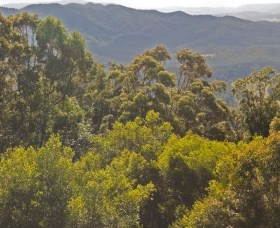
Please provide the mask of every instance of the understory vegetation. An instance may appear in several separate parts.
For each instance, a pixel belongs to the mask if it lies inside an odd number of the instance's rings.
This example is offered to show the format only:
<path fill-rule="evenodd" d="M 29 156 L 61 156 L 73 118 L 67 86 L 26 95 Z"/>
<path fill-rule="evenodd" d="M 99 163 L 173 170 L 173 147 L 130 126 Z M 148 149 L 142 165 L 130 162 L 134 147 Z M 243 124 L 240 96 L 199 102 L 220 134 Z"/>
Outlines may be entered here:
<path fill-rule="evenodd" d="M 202 55 L 185 48 L 176 53 L 177 68 L 175 72 L 170 72 L 165 65 L 172 57 L 163 45 L 159 45 L 136 56 L 129 65 L 111 63 L 100 65 L 86 49 L 86 43 L 79 33 L 68 33 L 60 21 L 52 17 L 40 19 L 35 15 L 24 12 L 13 16 L 5 17 L 0 15 L 0 227 L 159 227 L 280 227 L 280 180 L 280 115 L 279 111 L 280 93 L 280 75 L 270 67 L 259 69 L 233 83 L 230 89 L 238 105 L 232 108 L 221 99 L 228 90 L 226 82 L 211 79 L 212 72 Z"/>

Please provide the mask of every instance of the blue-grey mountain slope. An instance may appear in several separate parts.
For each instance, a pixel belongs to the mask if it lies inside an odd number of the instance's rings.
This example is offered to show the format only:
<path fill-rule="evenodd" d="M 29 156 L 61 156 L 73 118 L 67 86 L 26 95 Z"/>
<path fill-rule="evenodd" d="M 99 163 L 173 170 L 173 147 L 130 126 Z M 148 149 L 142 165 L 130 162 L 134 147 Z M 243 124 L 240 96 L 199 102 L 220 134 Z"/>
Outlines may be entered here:
<path fill-rule="evenodd" d="M 69 4 L 65 5 L 55 4 L 46 4 L 30 5 L 20 10 L 36 13 L 43 17 L 50 15 L 54 16 L 62 20 L 66 27 L 71 31 L 80 31 L 86 39 L 88 44 L 88 48 L 93 52 L 97 59 L 103 62 L 114 61 L 125 63 L 129 62 L 134 56 L 145 49 L 150 48 L 158 44 L 162 44 L 166 45 L 171 53 L 174 53 L 181 48 L 187 47 L 193 50 L 198 51 L 208 56 L 208 61 L 214 69 L 214 73 L 220 78 L 225 78 L 242 76 L 248 73 L 253 69 L 262 67 L 268 65 L 279 68 L 280 56 L 280 23 L 260 22 L 247 21 L 233 17 L 193 16 L 182 12 L 164 13 L 153 10 L 138 10 L 111 4 L 105 6 L 101 4 L 88 3 L 84 5 L 78 4 Z M 5 12 L 3 7 L 0 11 Z"/>

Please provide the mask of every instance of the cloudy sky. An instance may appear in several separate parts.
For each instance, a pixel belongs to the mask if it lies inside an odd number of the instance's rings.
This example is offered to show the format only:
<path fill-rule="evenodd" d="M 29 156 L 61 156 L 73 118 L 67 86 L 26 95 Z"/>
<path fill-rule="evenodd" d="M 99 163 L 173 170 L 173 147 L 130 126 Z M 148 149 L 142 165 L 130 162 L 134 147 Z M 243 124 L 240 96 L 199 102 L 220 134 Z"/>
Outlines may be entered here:
<path fill-rule="evenodd" d="M 106 3 L 110 2 L 119 4 L 135 8 L 160 8 L 172 6 L 193 7 L 203 6 L 214 7 L 235 7 L 246 4 L 267 3 L 280 3 L 280 0 L 271 0 L 269 1 L 261 0 L 209 0 L 87 0 L 90 1 L 95 2 Z M 28 3 L 45 2 L 49 2 L 54 1 L 56 0 L 0 0 L 0 5 L 14 3 Z"/>

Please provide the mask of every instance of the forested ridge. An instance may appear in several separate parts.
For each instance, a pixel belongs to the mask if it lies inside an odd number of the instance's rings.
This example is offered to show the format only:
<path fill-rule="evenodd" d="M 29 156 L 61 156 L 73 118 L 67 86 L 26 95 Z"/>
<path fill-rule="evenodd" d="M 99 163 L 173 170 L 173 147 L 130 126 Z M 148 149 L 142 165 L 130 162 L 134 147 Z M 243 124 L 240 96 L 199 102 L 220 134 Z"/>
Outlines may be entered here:
<path fill-rule="evenodd" d="M 156 44 L 162 44 L 167 47 L 170 54 L 173 55 L 182 47 L 186 47 L 192 50 L 196 50 L 206 56 L 207 62 L 212 68 L 213 76 L 218 79 L 232 81 L 236 80 L 238 77 L 247 75 L 252 71 L 270 65 L 279 71 L 280 46 L 279 48 L 280 32 L 280 23 L 276 23 L 261 21 L 255 22 L 229 16 L 222 17 L 218 17 L 206 15 L 190 15 L 177 9 L 176 12 L 164 13 L 154 10 L 139 10 L 118 5 L 111 4 L 103 5 L 90 2 L 83 5 L 74 3 L 65 5 L 55 4 L 31 4 L 19 10 L 10 8 L 0 7 L 0 12 L 5 15 L 15 14 L 25 11 L 38 14 L 41 19 L 47 16 L 52 16 L 60 19 L 69 31 L 78 31 L 87 40 L 87 49 L 93 53 L 97 62 L 106 63 L 109 61 L 126 64 L 129 64 L 134 57 L 145 50 L 153 48 Z M 175 71 L 176 63 L 174 60 L 166 62 L 168 69 Z M 265 4 L 259 8 L 265 9 Z"/>
<path fill-rule="evenodd" d="M 52 17 L 39 19 L 37 15 L 24 12 L 8 17 L 0 16 L 0 227 L 196 227 L 280 227 L 279 175 L 280 171 L 280 118 L 279 114 L 280 88 L 280 75 L 270 67 L 259 69 L 233 82 L 230 89 L 238 105 L 231 108 L 222 98 L 227 86 L 226 82 L 211 79 L 212 73 L 203 56 L 186 48 L 180 50 L 172 57 L 164 45 L 160 45 L 137 55 L 128 66 L 111 62 L 106 65 L 100 65 L 86 49 L 86 43 L 78 32 L 68 33 L 60 21 Z M 177 69 L 173 72 L 167 71 L 166 64 L 172 59 L 177 62 Z"/>

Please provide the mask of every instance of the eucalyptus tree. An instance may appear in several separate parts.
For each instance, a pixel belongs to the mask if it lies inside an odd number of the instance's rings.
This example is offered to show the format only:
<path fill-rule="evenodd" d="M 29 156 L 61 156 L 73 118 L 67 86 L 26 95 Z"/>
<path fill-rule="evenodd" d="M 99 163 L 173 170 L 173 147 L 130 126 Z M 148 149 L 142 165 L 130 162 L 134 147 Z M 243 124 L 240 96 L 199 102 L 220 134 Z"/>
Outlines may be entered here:
<path fill-rule="evenodd" d="M 212 72 L 210 68 L 207 64 L 204 58 L 201 54 L 197 53 L 185 48 L 186 49 L 182 49 L 176 53 L 176 60 L 177 60 L 179 64 L 177 78 L 177 84 L 178 92 L 181 92 L 188 88 L 189 85 L 196 79 L 209 78 L 212 76 Z"/>
<path fill-rule="evenodd" d="M 91 56 L 85 49 L 85 43 L 80 34 L 74 32 L 70 34 L 65 29 L 60 21 L 51 17 L 40 20 L 37 16 L 25 12 L 6 18 L 1 16 L 1 55 L 1 86 L 4 89 L 0 91 L 2 112 L 1 119 L 1 130 L 0 139 L 3 149 L 10 146 L 25 145 L 41 146 L 52 132 L 67 132 L 65 139 L 65 143 L 76 144 L 78 137 L 76 132 L 83 131 L 87 131 L 83 112 L 78 112 L 75 117 L 70 115 L 61 122 L 61 113 L 71 113 L 70 108 L 79 109 L 79 103 L 75 104 L 75 99 L 80 101 L 81 96 L 87 86 L 87 81 L 91 78 L 94 73 L 95 64 Z M 71 100 L 72 106 L 67 105 Z M 65 128 L 71 124 L 71 128 Z"/>
<path fill-rule="evenodd" d="M 239 102 L 240 110 L 243 115 L 244 123 L 249 132 L 251 136 L 256 135 L 268 136 L 269 132 L 269 125 L 274 117 L 276 116 L 279 108 L 279 94 L 278 90 L 279 84 L 279 77 L 276 73 L 275 70 L 270 67 L 267 67 L 251 73 L 251 74 L 234 82 L 232 90 Z"/>

